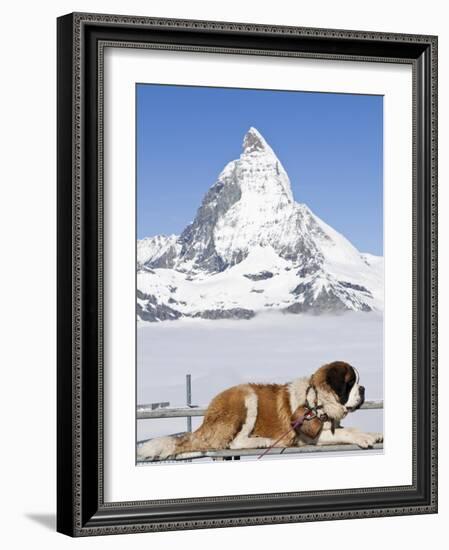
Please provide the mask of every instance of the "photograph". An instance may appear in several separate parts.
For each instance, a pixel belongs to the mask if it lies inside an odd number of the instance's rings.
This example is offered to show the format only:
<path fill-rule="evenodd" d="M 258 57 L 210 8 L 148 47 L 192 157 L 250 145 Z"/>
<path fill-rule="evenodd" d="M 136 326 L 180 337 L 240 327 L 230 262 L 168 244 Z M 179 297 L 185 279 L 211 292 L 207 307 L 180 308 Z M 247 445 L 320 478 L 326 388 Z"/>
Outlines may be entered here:
<path fill-rule="evenodd" d="M 225 460 L 296 459 L 306 457 L 383 453 L 384 413 L 384 336 L 383 95 L 171 85 L 139 82 L 135 87 L 136 214 L 136 463 L 142 465 L 200 463 Z"/>

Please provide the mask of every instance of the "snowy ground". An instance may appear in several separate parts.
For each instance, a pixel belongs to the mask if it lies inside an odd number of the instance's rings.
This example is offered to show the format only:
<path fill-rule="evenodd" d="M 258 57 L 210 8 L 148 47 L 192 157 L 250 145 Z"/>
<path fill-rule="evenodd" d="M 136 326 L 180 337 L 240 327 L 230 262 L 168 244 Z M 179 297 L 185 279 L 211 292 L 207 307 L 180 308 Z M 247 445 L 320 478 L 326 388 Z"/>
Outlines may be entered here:
<path fill-rule="evenodd" d="M 139 323 L 137 335 L 137 399 L 139 404 L 164 401 L 169 401 L 171 406 L 184 405 L 186 401 L 185 375 L 192 374 L 192 403 L 200 405 L 207 404 L 217 393 L 233 385 L 248 381 L 261 382 L 285 382 L 297 377 L 311 374 L 320 365 L 335 360 L 344 360 L 357 367 L 366 390 L 366 399 L 383 399 L 383 322 L 380 313 L 348 313 L 336 316 L 285 315 L 281 313 L 267 313 L 250 320 L 216 320 L 188 319 L 155 323 Z M 186 431 L 186 419 L 138 420 L 137 440 Z M 383 412 L 379 410 L 356 411 L 344 420 L 343 426 L 355 426 L 368 431 L 383 431 Z M 201 423 L 201 418 L 193 418 L 193 429 Z"/>

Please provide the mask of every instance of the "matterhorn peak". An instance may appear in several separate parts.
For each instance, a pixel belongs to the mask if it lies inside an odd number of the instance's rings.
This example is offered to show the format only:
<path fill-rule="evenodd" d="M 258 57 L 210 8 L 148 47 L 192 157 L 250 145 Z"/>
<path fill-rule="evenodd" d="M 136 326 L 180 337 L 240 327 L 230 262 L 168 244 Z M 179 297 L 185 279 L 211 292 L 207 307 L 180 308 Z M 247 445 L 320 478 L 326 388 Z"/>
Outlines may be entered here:
<path fill-rule="evenodd" d="M 369 260 L 341 235 L 312 213 L 306 205 L 295 202 L 288 175 L 276 154 L 257 129 L 251 126 L 244 136 L 243 151 L 239 158 L 229 162 L 205 195 L 193 221 L 178 236 L 158 236 L 140 241 L 138 245 L 138 298 L 137 309 L 139 318 L 146 321 L 174 320 L 183 317 L 200 317 L 206 319 L 249 319 L 260 311 L 277 309 L 287 313 L 330 313 L 348 310 L 369 311 L 383 307 L 382 259 Z"/>
<path fill-rule="evenodd" d="M 243 147 L 244 153 L 251 153 L 257 151 L 263 152 L 264 151 L 272 151 L 260 132 L 254 127 L 250 127 L 244 137 L 243 143 Z"/>
<path fill-rule="evenodd" d="M 242 189 L 251 189 L 261 195 L 265 195 L 265 202 L 277 203 L 278 199 L 273 194 L 277 196 L 282 202 L 286 201 L 290 203 L 294 202 L 289 178 L 276 154 L 258 130 L 254 127 L 250 127 L 244 137 L 243 144 L 243 151 L 238 162 L 238 171 L 241 175 L 240 180 L 240 185 Z"/>

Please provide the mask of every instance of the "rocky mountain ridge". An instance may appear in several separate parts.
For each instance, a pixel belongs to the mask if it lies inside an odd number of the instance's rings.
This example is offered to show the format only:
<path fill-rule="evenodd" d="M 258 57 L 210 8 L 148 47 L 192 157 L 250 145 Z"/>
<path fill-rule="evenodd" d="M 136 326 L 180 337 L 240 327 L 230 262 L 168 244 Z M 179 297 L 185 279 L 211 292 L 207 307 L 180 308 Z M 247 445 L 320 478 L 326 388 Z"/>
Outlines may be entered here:
<path fill-rule="evenodd" d="M 288 175 L 271 147 L 255 128 L 250 128 L 244 137 L 242 153 L 239 158 L 228 163 L 205 195 L 194 219 L 179 235 L 149 237 L 138 241 L 137 258 L 137 316 L 142 321 L 166 321 L 185 317 L 249 319 L 261 311 L 280 310 L 286 313 L 337 313 L 350 310 L 365 311 L 383 310 L 383 258 L 361 253 L 344 237 L 321 220 L 304 204 L 295 202 Z"/>

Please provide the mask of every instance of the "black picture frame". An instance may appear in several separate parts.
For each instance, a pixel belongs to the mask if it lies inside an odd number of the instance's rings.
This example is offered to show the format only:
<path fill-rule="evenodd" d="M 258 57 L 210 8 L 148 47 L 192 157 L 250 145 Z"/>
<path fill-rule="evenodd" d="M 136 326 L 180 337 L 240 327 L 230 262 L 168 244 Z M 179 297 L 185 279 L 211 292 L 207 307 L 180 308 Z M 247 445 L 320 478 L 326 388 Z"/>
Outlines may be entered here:
<path fill-rule="evenodd" d="M 58 189 L 58 286 L 58 396 L 57 531 L 72 536 L 80 536 L 232 526 L 431 513 L 437 512 L 437 37 L 431 36 L 169 19 L 97 14 L 75 13 L 60 17 L 57 22 L 58 38 L 57 78 L 58 84 L 58 163 L 57 167 Z M 413 396 L 413 484 L 405 486 L 274 494 L 247 495 L 154 501 L 105 503 L 103 497 L 103 386 L 102 339 L 103 285 L 102 258 L 103 227 L 102 146 L 102 46 L 105 42 L 131 46 L 163 45 L 167 49 L 218 51 L 235 54 L 298 56 L 331 59 L 403 63 L 411 64 L 413 69 L 413 312 Z"/>

